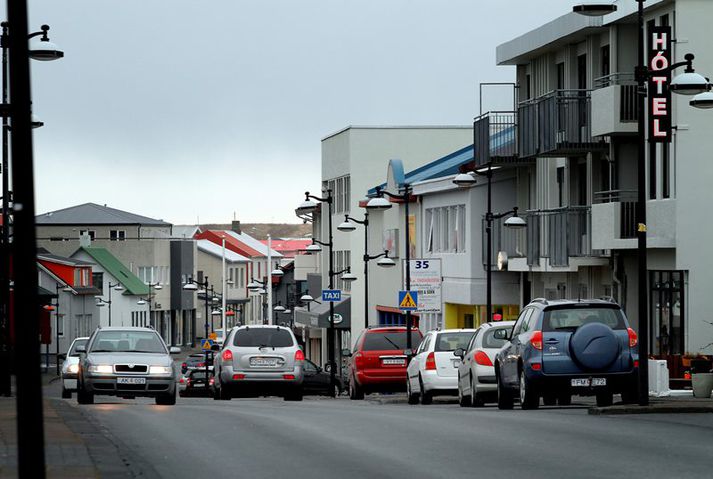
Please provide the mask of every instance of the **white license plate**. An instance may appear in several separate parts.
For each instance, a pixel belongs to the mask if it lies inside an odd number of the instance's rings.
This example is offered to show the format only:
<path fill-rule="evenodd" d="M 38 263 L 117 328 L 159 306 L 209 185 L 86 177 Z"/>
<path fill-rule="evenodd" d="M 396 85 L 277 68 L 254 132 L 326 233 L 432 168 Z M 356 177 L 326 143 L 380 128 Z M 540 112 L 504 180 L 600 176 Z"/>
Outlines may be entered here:
<path fill-rule="evenodd" d="M 385 365 L 405 365 L 406 363 L 405 359 L 382 359 L 382 363 Z"/>
<path fill-rule="evenodd" d="M 453 359 L 452 362 L 454 368 L 458 368 L 461 364 L 461 360 L 459 359 Z"/>
<path fill-rule="evenodd" d="M 599 386 L 606 386 L 607 383 L 606 378 L 593 378 L 592 381 L 592 386 L 596 387 Z"/>
<path fill-rule="evenodd" d="M 121 377 L 117 378 L 117 384 L 122 384 L 141 385 L 146 384 L 146 378 L 140 377 Z"/>
<path fill-rule="evenodd" d="M 261 367 L 277 367 L 277 358 L 250 358 L 250 366 Z"/>
<path fill-rule="evenodd" d="M 601 386 L 606 386 L 607 382 L 606 383 L 606 378 L 591 378 L 591 382 L 589 378 L 576 378 L 571 380 L 571 387 L 589 387 L 590 385 L 594 387 Z"/>

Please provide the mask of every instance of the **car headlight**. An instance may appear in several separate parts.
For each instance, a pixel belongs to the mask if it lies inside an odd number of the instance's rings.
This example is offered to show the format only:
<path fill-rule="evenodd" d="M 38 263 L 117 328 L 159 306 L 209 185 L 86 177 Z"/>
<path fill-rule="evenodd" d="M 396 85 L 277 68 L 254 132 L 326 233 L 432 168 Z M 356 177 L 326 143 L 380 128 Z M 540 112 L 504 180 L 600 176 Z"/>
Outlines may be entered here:
<path fill-rule="evenodd" d="M 75 374 L 78 373 L 79 367 L 79 365 L 77 364 L 72 364 L 68 366 L 67 371 L 69 373 Z"/>
<path fill-rule="evenodd" d="M 165 375 L 172 374 L 173 371 L 171 367 L 163 366 L 150 366 L 149 370 L 149 374 L 156 375 Z"/>
<path fill-rule="evenodd" d="M 90 373 L 103 374 L 109 374 L 113 373 L 113 367 L 110 365 L 105 365 L 99 364 L 101 365 L 90 365 L 88 369 Z"/>

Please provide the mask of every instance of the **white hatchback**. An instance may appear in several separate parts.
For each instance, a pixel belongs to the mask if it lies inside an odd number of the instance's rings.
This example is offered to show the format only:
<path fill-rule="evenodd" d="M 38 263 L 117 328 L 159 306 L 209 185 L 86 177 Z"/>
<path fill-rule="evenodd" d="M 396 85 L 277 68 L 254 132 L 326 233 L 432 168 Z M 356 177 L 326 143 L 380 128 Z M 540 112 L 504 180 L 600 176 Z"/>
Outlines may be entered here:
<path fill-rule="evenodd" d="M 507 342 L 507 338 L 515 323 L 514 321 L 503 321 L 482 324 L 467 346 L 454 351 L 453 356 L 461 361 L 458 370 L 458 393 L 460 406 L 481 406 L 486 402 L 495 402 L 497 398 L 497 383 L 493 364 L 497 354 Z"/>
<path fill-rule="evenodd" d="M 409 404 L 417 404 L 420 400 L 422 404 L 430 404 L 434 395 L 457 395 L 457 370 L 461 360 L 452 354 L 456 349 L 466 347 L 476 330 L 472 329 L 450 329 L 452 330 L 434 331 L 429 332 L 425 335 L 407 369 L 407 391 Z"/>

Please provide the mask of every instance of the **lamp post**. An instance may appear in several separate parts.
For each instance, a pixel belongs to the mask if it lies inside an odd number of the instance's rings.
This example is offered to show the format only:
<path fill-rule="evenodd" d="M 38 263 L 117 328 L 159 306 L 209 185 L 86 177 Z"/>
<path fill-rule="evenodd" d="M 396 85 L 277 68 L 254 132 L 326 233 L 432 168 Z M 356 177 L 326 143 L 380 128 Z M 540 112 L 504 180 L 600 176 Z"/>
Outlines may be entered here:
<path fill-rule="evenodd" d="M 644 0 L 634 0 L 638 3 L 637 14 L 638 36 L 638 63 L 635 70 L 635 76 L 637 84 L 638 142 L 637 202 L 636 207 L 638 275 L 639 296 L 638 301 L 639 327 L 639 404 L 644 406 L 649 404 L 648 365 L 649 346 L 648 299 L 647 237 L 646 212 L 646 145 L 647 137 L 646 98 L 655 94 L 659 96 L 669 91 L 686 95 L 696 95 L 690 102 L 691 106 L 699 108 L 713 108 L 713 96 L 710 92 L 711 86 L 708 80 L 693 69 L 694 55 L 689 53 L 684 56 L 685 60 L 671 64 L 660 65 L 653 62 L 650 66 L 645 59 L 645 35 Z M 589 16 L 602 16 L 616 11 L 616 5 L 609 4 L 574 5 L 573 12 Z M 655 157 L 657 139 L 648 130 L 649 152 L 651 158 Z M 667 114 L 671 107 L 665 98 L 656 98 L 662 101 L 651 106 Z M 685 67 L 684 73 L 679 75 L 668 85 L 668 76 L 679 67 Z M 647 86 L 652 80 L 656 85 L 656 91 L 648 91 Z M 666 135 L 663 142 L 670 143 L 670 135 Z"/>
<path fill-rule="evenodd" d="M 55 286 L 57 299 L 57 303 L 55 311 L 56 324 L 55 333 L 55 337 L 56 369 L 56 373 L 58 377 L 60 375 L 59 354 L 59 324 L 61 319 L 60 316 L 60 303 L 59 294 L 60 290 L 63 292 L 71 292 L 72 288 L 68 284 L 62 285 L 58 282 Z"/>
<path fill-rule="evenodd" d="M 461 173 L 455 176 L 453 180 L 454 184 L 461 188 L 468 188 L 476 184 L 476 175 L 485 176 L 487 179 L 487 196 L 486 205 L 487 209 L 485 217 L 486 223 L 486 322 L 492 322 L 493 318 L 492 303 L 492 229 L 494 220 L 510 216 L 505 222 L 505 226 L 509 228 L 522 228 L 526 226 L 526 221 L 517 215 L 518 208 L 514 207 L 510 210 L 502 213 L 496 214 L 492 212 L 492 182 L 493 172 L 501 168 L 498 166 L 493 166 L 490 162 L 484 167 L 469 173 Z"/>
<path fill-rule="evenodd" d="M 208 277 L 204 276 L 203 282 L 195 280 L 189 277 L 181 289 L 188 291 L 194 291 L 198 294 L 204 294 L 205 308 L 205 313 L 204 324 L 205 334 L 204 339 L 208 339 L 209 335 L 209 325 L 208 321 L 209 313 L 209 306 L 210 300 L 208 294 L 208 290 L 209 286 Z"/>
<path fill-rule="evenodd" d="M 391 208 L 391 202 L 385 199 L 383 194 L 393 199 L 403 201 L 405 209 L 405 271 L 405 289 L 410 292 L 410 235 L 409 204 L 411 199 L 412 189 L 411 184 L 405 183 L 399 188 L 400 194 L 394 194 L 377 187 L 377 196 L 369 200 L 366 206 L 367 210 L 383 210 Z M 411 311 L 407 309 L 406 314 L 407 342 L 406 350 L 412 350 L 412 342 L 411 338 L 412 320 Z"/>
<path fill-rule="evenodd" d="M 388 249 L 383 253 L 376 255 L 368 255 L 368 244 L 369 216 L 368 211 L 364 213 L 364 220 L 359 220 L 348 215 L 345 215 L 345 221 L 336 227 L 343 232 L 350 232 L 356 229 L 355 223 L 364 226 L 364 253 L 363 257 L 364 267 L 364 325 L 365 329 L 369 327 L 369 299 L 368 301 L 369 291 L 368 280 L 369 272 L 368 265 L 371 260 L 380 259 L 377 263 L 378 266 L 388 268 L 397 265 L 392 259 L 388 257 Z"/>
<path fill-rule="evenodd" d="M 155 290 L 161 290 L 163 287 L 160 282 L 154 283 L 149 282 L 147 285 L 149 289 L 149 293 L 145 301 L 143 298 L 136 302 L 140 305 L 148 304 L 148 311 L 149 323 L 152 328 L 156 329 L 154 321 L 152 317 L 152 303 L 154 296 L 152 293 L 152 289 Z"/>
<path fill-rule="evenodd" d="M 117 291 L 123 291 L 123 286 L 118 282 L 113 285 L 110 281 L 107 283 L 108 289 L 108 300 L 104 300 L 104 299 L 100 297 L 96 297 L 97 302 L 97 306 L 102 306 L 107 303 L 108 307 L 108 326 L 111 327 L 112 319 L 112 301 L 111 297 L 113 288 Z"/>

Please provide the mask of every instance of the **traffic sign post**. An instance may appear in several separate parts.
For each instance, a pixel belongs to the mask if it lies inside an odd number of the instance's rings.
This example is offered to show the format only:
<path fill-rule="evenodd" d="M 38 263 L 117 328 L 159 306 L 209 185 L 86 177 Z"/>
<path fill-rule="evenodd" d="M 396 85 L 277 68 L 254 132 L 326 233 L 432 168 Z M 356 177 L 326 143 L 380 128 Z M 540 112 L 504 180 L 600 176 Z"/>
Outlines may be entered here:
<path fill-rule="evenodd" d="M 428 258 L 424 259 L 412 259 L 409 263 L 411 274 L 411 278 L 410 289 L 418 291 L 418 312 L 427 313 L 440 313 L 442 308 L 441 291 L 442 282 L 441 269 L 441 260 L 437 258 Z M 403 266 L 406 267 L 405 261 Z"/>
<path fill-rule="evenodd" d="M 213 346 L 213 341 L 210 339 L 203 339 L 202 341 L 201 348 L 204 350 L 211 350 L 212 344 Z"/>
<path fill-rule="evenodd" d="M 416 311 L 418 308 L 418 291 L 413 290 L 409 291 L 408 290 L 399 291 L 399 309 L 403 311 Z"/>
<path fill-rule="evenodd" d="M 322 301 L 325 302 L 340 302 L 342 298 L 341 297 L 342 290 L 323 290 L 322 293 Z"/>

